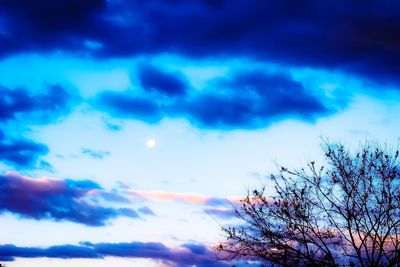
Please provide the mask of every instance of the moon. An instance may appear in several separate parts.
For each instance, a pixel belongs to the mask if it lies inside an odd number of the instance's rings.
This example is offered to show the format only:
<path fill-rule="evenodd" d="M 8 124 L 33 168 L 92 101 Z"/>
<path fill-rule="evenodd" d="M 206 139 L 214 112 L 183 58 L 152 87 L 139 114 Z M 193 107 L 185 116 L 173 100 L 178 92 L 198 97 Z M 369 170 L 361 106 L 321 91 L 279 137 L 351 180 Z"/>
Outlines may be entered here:
<path fill-rule="evenodd" d="M 153 139 L 148 139 L 146 143 L 146 146 L 149 148 L 154 148 L 156 145 L 156 141 Z"/>

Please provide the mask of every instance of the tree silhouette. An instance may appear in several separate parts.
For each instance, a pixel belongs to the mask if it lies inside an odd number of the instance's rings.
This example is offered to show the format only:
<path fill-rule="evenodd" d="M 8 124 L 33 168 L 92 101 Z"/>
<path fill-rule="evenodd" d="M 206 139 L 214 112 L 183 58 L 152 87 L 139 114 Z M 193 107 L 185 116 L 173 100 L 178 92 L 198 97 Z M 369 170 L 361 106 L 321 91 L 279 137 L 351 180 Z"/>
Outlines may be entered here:
<path fill-rule="evenodd" d="M 271 179 L 275 187 L 275 195 L 271 197 L 266 196 L 267 184 L 263 184 L 260 188 L 248 193 L 236 210 L 236 217 L 241 220 L 241 224 L 221 227 L 227 239 L 215 247 L 226 258 L 244 258 L 264 261 L 269 264 L 280 266 L 400 266 L 400 183 L 399 152 L 383 147 L 376 143 L 369 142 L 359 148 L 358 152 L 352 153 L 341 144 L 331 144 L 326 142 L 322 145 L 327 167 L 317 167 L 315 162 L 308 163 L 306 168 L 295 170 L 279 167 L 279 175 L 272 175 Z"/>

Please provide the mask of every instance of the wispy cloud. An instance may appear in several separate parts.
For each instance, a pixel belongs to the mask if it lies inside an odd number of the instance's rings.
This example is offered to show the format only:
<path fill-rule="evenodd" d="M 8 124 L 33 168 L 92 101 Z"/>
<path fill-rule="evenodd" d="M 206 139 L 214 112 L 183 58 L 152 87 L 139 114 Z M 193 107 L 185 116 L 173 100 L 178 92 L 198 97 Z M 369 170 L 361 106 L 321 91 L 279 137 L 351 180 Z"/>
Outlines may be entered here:
<path fill-rule="evenodd" d="M 99 150 L 95 150 L 87 148 L 82 148 L 81 151 L 84 154 L 95 159 L 102 159 L 108 156 L 110 156 L 110 152 L 109 151 Z"/>
<path fill-rule="evenodd" d="M 208 214 L 212 216 L 214 216 L 220 219 L 231 219 L 237 217 L 235 211 L 236 210 L 232 207 L 233 208 L 206 208 L 204 211 Z"/>
<path fill-rule="evenodd" d="M 200 205 L 217 206 L 226 206 L 232 203 L 239 203 L 239 198 L 232 197 L 230 198 L 226 198 L 207 196 L 202 194 L 194 193 L 187 193 L 164 191 L 147 191 L 133 190 L 129 189 L 124 191 L 124 194 L 134 200 L 137 199 L 141 200 L 160 201 L 171 201 L 183 203 L 188 204 Z"/>

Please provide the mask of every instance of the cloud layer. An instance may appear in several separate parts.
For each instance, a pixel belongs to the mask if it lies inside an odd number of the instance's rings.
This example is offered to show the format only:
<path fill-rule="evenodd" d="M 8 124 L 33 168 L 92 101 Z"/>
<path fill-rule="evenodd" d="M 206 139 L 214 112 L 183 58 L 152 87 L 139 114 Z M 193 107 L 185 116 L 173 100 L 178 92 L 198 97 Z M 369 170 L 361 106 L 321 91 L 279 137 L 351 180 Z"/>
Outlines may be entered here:
<path fill-rule="evenodd" d="M 304 120 L 312 120 L 319 116 L 324 115 L 331 111 L 325 106 L 322 101 L 312 94 L 299 82 L 293 80 L 289 75 L 282 73 L 271 73 L 260 71 L 247 71 L 235 73 L 230 77 L 217 79 L 212 82 L 211 89 L 205 88 L 201 90 L 192 89 L 188 90 L 188 85 L 172 74 L 163 72 L 152 67 L 148 67 L 139 69 L 140 80 L 149 80 L 141 83 L 146 91 L 155 91 L 162 96 L 157 96 L 144 92 L 136 92 L 132 90 L 124 92 L 105 91 L 98 96 L 98 103 L 101 108 L 114 116 L 141 120 L 151 123 L 157 122 L 165 117 L 175 118 L 180 117 L 185 118 L 193 124 L 203 128 L 226 128 L 226 129 L 263 127 L 274 121 L 289 117 L 300 118 Z"/>
<path fill-rule="evenodd" d="M 218 260 L 216 254 L 204 245 L 195 243 L 188 243 L 178 247 L 168 247 L 161 243 L 155 242 L 104 243 L 99 243 L 81 242 L 81 245 L 67 245 L 53 246 L 46 248 L 24 247 L 19 247 L 12 245 L 0 245 L 0 261 L 13 261 L 17 258 L 36 258 L 41 257 L 65 259 L 84 258 L 100 259 L 106 257 L 110 257 L 143 258 L 161 261 L 178 266 L 189 266 L 226 267 L 231 265 Z"/>
<path fill-rule="evenodd" d="M 61 50 L 68 56 L 83 56 L 97 60 L 115 58 L 140 57 L 142 61 L 136 72 L 141 91 L 135 88 L 124 92 L 106 91 L 98 95 L 98 107 L 116 117 L 136 119 L 155 124 L 164 118 L 185 118 L 196 126 L 209 129 L 250 129 L 262 127 L 285 118 L 294 118 L 310 121 L 335 111 L 331 109 L 320 95 L 312 93 L 300 83 L 285 73 L 268 73 L 261 71 L 234 73 L 213 82 L 210 88 L 195 88 L 179 73 L 170 72 L 142 60 L 148 57 L 169 54 L 184 57 L 187 61 L 200 59 L 225 60 L 243 58 L 289 67 L 307 67 L 340 71 L 384 84 L 397 84 L 400 62 L 397 36 L 400 31 L 400 20 L 395 11 L 400 5 L 392 1 L 364 1 L 362 6 L 351 2 L 344 5 L 332 1 L 321 4 L 314 1 L 304 1 L 300 6 L 296 0 L 256 0 L 249 4 L 239 0 L 228 1 L 224 0 L 212 1 L 207 0 L 181 1 L 156 0 L 152 2 L 91 0 L 84 3 L 74 0 L 64 0 L 53 3 L 46 0 L 38 0 L 33 4 L 26 0 L 0 0 L 0 56 L 6 57 L 27 52 L 41 53 Z M 34 103 L 26 91 L 3 89 L 6 98 L 20 99 L 23 105 L 11 105 L 0 98 L 4 108 L 0 113 L 0 120 L 29 112 L 32 106 L 46 114 L 58 113 L 55 105 L 62 96 L 52 99 L 43 97 L 42 104 Z"/>
<path fill-rule="evenodd" d="M 4 175 L 0 175 L 0 212 L 9 212 L 20 216 L 26 218 L 39 220 L 46 219 L 57 221 L 68 221 L 82 224 L 90 226 L 102 226 L 106 224 L 111 220 L 121 216 L 133 218 L 138 218 L 139 214 L 134 210 L 130 208 L 122 208 L 106 207 L 104 203 L 116 202 L 120 202 L 124 200 L 120 195 L 118 198 L 110 198 L 109 194 L 113 194 L 105 192 L 103 197 L 103 189 L 96 183 L 89 180 L 76 181 L 68 179 L 64 180 L 52 178 L 39 178 L 35 179 L 22 176 L 15 173 L 9 173 Z"/>
<path fill-rule="evenodd" d="M 288 64 L 324 68 L 334 68 L 360 75 L 377 81 L 398 82 L 399 64 L 397 35 L 400 31 L 400 21 L 397 11 L 400 7 L 400 3 L 393 1 L 377 1 L 367 0 L 361 5 L 357 2 L 347 2 L 343 4 L 333 1 L 326 2 L 312 1 L 299 2 L 294 0 L 273 1 L 269 0 L 254 0 L 251 4 L 238 0 L 217 0 L 174 1 L 158 0 L 149 2 L 92 0 L 86 2 L 61 0 L 56 3 L 46 0 L 39 0 L 33 3 L 27 0 L 0 0 L 0 10 L 2 21 L 0 32 L 0 52 L 3 57 L 11 54 L 32 51 L 66 51 L 70 53 L 88 55 L 105 58 L 134 55 L 171 53 L 195 57 L 233 57 L 242 56 L 263 59 Z"/>
<path fill-rule="evenodd" d="M 232 218 L 232 211 L 223 207 L 240 204 L 239 198 L 224 198 L 207 196 L 195 193 L 183 193 L 163 191 L 141 191 L 125 188 L 106 191 L 97 183 L 91 180 L 81 180 L 59 179 L 46 177 L 38 178 L 31 178 L 11 172 L 0 175 L 0 213 L 8 212 L 27 219 L 62 221 L 68 221 L 91 226 L 104 226 L 112 220 L 121 217 L 138 218 L 142 216 L 157 216 L 148 206 L 142 206 L 136 210 L 129 207 L 145 201 L 171 201 L 185 204 L 203 206 L 207 207 L 206 211 L 218 217 L 225 218 Z"/>

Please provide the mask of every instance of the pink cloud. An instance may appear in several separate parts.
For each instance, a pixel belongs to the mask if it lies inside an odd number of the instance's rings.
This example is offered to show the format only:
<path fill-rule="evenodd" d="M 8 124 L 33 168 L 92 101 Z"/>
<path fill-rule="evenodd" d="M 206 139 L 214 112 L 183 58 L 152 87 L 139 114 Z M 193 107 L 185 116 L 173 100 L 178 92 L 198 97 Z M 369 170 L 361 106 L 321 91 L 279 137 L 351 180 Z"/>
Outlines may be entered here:
<path fill-rule="evenodd" d="M 207 196 L 202 194 L 189 192 L 185 193 L 178 192 L 162 191 L 148 191 L 130 190 L 126 190 L 125 193 L 129 196 L 134 199 L 148 200 L 153 201 L 170 201 L 179 202 L 187 204 L 201 205 L 218 206 L 226 206 L 230 204 L 236 205 L 240 203 L 240 198 L 234 197 L 230 197 L 226 198 L 218 197 Z"/>
<path fill-rule="evenodd" d="M 121 216 L 125 216 L 138 219 L 139 215 L 135 210 L 128 208 L 122 208 L 106 207 L 101 203 L 97 202 L 96 199 L 100 199 L 104 202 L 108 202 L 123 201 L 124 198 L 113 192 L 104 191 L 100 185 L 90 180 L 82 180 L 60 179 L 47 177 L 35 178 L 26 177 L 14 172 L 8 172 L 0 176 L 0 212 L 7 212 L 20 216 L 18 217 L 40 220 L 44 219 L 58 221 L 68 221 L 93 226 L 101 226 L 107 224 L 109 220 Z"/>

